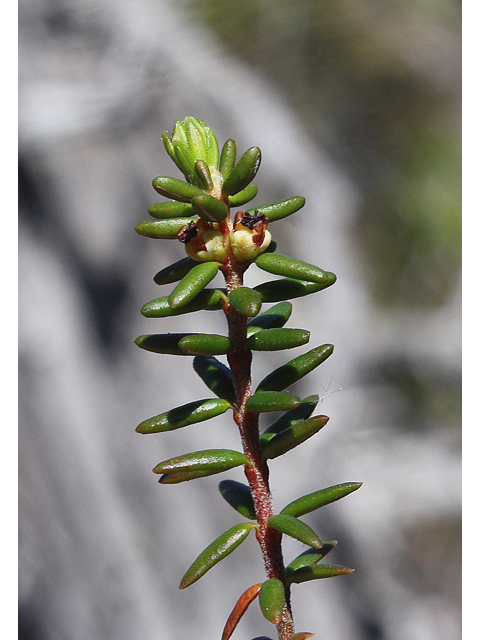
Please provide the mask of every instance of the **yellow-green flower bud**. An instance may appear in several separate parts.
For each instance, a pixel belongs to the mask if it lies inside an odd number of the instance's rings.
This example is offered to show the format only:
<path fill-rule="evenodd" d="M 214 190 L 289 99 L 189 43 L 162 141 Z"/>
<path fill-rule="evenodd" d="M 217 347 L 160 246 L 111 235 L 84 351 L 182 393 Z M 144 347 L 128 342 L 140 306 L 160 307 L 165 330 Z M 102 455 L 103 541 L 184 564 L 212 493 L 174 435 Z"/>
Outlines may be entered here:
<path fill-rule="evenodd" d="M 253 260 L 269 246 L 271 239 L 271 234 L 267 231 L 265 231 L 263 242 L 259 245 L 253 240 L 253 232 L 245 228 L 244 230 L 234 231 L 230 233 L 230 242 L 235 258 L 241 262 Z"/>
<path fill-rule="evenodd" d="M 182 227 L 177 236 L 179 240 L 185 244 L 187 254 L 194 260 L 201 262 L 213 261 L 223 263 L 226 258 L 226 251 L 224 243 L 224 236 L 219 230 L 215 229 L 208 223 L 201 219 L 197 219 L 196 223 L 192 222 L 187 226 Z"/>
<path fill-rule="evenodd" d="M 271 235 L 266 229 L 268 222 L 265 216 L 257 213 L 257 212 L 252 215 L 241 212 L 237 212 L 234 222 L 234 229 L 229 236 L 230 244 L 235 257 L 239 262 L 251 261 L 267 249 L 271 241 Z"/>

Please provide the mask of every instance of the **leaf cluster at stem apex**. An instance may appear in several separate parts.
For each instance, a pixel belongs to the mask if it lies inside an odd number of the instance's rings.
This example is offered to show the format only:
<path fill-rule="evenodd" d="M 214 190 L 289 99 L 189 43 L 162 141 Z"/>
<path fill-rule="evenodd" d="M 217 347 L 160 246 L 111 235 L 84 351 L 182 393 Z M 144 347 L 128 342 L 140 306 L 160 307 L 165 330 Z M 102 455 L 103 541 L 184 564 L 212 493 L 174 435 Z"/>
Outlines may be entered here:
<path fill-rule="evenodd" d="M 180 407 L 163 406 L 165 398 L 160 398 L 159 414 L 141 421 L 136 432 L 146 435 L 186 428 L 200 428 L 206 421 L 216 419 L 219 425 L 231 414 L 239 432 L 239 449 L 223 449 L 219 430 L 217 442 L 209 442 L 203 450 L 180 454 L 175 450 L 169 458 L 157 463 L 153 470 L 162 485 L 176 484 L 224 473 L 236 468 L 243 469 L 247 483 L 223 478 L 219 486 L 221 496 L 243 519 L 216 537 L 194 560 L 181 579 L 180 589 L 188 588 L 228 556 L 254 532 L 262 554 L 266 580 L 243 591 L 227 620 L 221 640 L 228 640 L 251 602 L 257 599 L 264 618 L 275 626 L 279 640 L 304 640 L 313 634 L 295 632 L 290 599 L 291 586 L 307 581 L 348 574 L 352 569 L 319 563 L 322 558 L 336 547 L 336 541 L 325 543 L 302 517 L 354 492 L 362 483 L 342 483 L 301 496 L 275 513 L 269 482 L 269 462 L 289 453 L 293 448 L 310 446 L 311 439 L 327 425 L 328 416 L 312 415 L 320 398 L 314 395 L 303 399 L 289 389 L 332 356 L 333 346 L 328 343 L 303 350 L 310 340 L 309 330 L 286 326 L 292 312 L 292 299 L 325 290 L 337 280 L 334 274 L 303 260 L 277 253 L 270 225 L 301 210 L 306 199 L 297 196 L 232 212 L 257 197 L 258 188 L 253 182 L 261 163 L 261 150 L 254 145 L 237 158 L 236 144 L 231 138 L 220 148 L 214 132 L 201 120 L 190 116 L 176 123 L 171 134 L 162 133 L 164 148 L 184 178 L 160 176 L 153 179 L 153 189 L 165 199 L 148 207 L 151 218 L 136 225 L 136 232 L 148 238 L 177 241 L 181 253 L 173 264 L 163 266 L 153 279 L 157 286 L 169 289 L 145 304 L 140 311 L 145 318 L 167 318 L 204 311 L 224 311 L 226 329 L 220 334 L 205 331 L 202 315 L 191 331 L 144 334 L 135 341 L 140 348 L 155 354 L 192 357 L 193 369 L 213 396 L 187 399 Z M 251 362 L 263 352 L 296 350 L 295 356 L 286 356 L 282 364 L 259 381 L 252 381 Z M 284 566 L 282 537 L 286 535 L 309 548 Z M 276 278 L 251 287 L 244 285 L 244 272 L 251 267 Z M 259 414 L 275 414 L 269 426 L 260 435 Z"/>

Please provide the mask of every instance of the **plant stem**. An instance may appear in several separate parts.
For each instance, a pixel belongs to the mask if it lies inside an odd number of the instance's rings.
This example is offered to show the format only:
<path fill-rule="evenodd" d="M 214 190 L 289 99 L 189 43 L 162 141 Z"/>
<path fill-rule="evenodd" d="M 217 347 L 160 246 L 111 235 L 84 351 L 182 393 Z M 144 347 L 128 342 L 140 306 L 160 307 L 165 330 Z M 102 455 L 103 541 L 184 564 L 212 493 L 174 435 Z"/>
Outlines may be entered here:
<path fill-rule="evenodd" d="M 235 343 L 235 349 L 227 357 L 232 373 L 237 403 L 234 413 L 234 419 L 240 431 L 244 454 L 250 459 L 252 466 L 245 469 L 245 473 L 248 480 L 257 516 L 258 526 L 257 539 L 260 545 L 267 577 L 280 579 L 285 584 L 285 574 L 281 544 L 282 534 L 267 526 L 268 519 L 273 515 L 273 511 L 268 479 L 269 471 L 266 462 L 262 459 L 259 434 L 259 414 L 245 411 L 245 403 L 252 394 L 251 387 L 251 372 L 252 352 L 247 346 L 247 319 L 229 305 L 224 308 L 227 319 L 230 339 Z M 228 292 L 242 285 L 245 266 L 231 255 L 222 270 L 225 277 Z M 281 621 L 277 624 L 278 640 L 287 640 L 294 632 L 289 588 L 285 587 L 286 600 Z"/>

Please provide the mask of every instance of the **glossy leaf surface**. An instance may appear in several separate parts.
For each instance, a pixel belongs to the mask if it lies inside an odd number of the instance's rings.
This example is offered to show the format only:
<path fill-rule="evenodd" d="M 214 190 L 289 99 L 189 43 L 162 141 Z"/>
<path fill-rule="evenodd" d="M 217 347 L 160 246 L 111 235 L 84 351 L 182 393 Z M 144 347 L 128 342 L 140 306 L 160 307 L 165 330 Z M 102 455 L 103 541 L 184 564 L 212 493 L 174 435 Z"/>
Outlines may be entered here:
<path fill-rule="evenodd" d="M 306 495 L 291 502 L 282 509 L 281 513 L 293 516 L 298 517 L 315 510 L 340 499 L 359 489 L 362 483 L 354 483 L 350 482 L 335 485 Z"/>
<path fill-rule="evenodd" d="M 268 526 L 284 534 L 294 538 L 309 546 L 320 549 L 323 544 L 318 535 L 305 523 L 292 516 L 286 515 L 275 515 L 268 519 Z"/>
<path fill-rule="evenodd" d="M 168 302 L 169 296 L 164 296 L 150 301 L 143 306 L 141 310 L 142 316 L 156 318 L 169 317 L 202 310 L 218 310 L 222 308 L 222 303 L 224 296 L 220 289 L 206 289 L 202 291 L 189 303 L 179 309 L 172 309 Z"/>
<path fill-rule="evenodd" d="M 188 203 L 177 202 L 169 202 L 155 203 L 148 208 L 148 212 L 152 217 L 157 219 L 186 218 L 194 216 L 194 211 L 192 206 Z"/>
<path fill-rule="evenodd" d="M 192 198 L 191 202 L 195 213 L 208 222 L 219 222 L 225 219 L 228 214 L 228 208 L 226 204 L 212 196 L 207 194 L 203 194 Z"/>
<path fill-rule="evenodd" d="M 190 334 L 180 333 L 170 333 L 168 334 L 152 334 L 139 336 L 134 342 L 141 348 L 156 353 L 175 355 L 189 355 L 179 347 L 180 340 Z"/>
<path fill-rule="evenodd" d="M 256 525 L 252 523 L 241 523 L 232 527 L 222 534 L 209 545 L 196 559 L 184 575 L 180 584 L 180 589 L 184 589 L 194 583 L 216 564 L 231 553 L 243 542 L 250 532 Z"/>
<path fill-rule="evenodd" d="M 228 139 L 224 144 L 222 148 L 219 165 L 219 170 L 222 175 L 224 180 L 229 176 L 235 165 L 236 157 L 236 144 L 234 140 Z"/>
<path fill-rule="evenodd" d="M 224 499 L 237 511 L 245 517 L 256 521 L 256 513 L 250 489 L 247 485 L 233 480 L 223 480 L 219 485 L 220 492 Z"/>
<path fill-rule="evenodd" d="M 166 267 L 157 273 L 153 278 L 155 283 L 159 285 L 169 284 L 180 280 L 194 267 L 198 265 L 198 262 L 188 257 L 186 257 Z"/>
<path fill-rule="evenodd" d="M 299 445 L 319 431 L 328 422 L 328 417 L 324 416 L 317 416 L 295 424 L 282 431 L 269 440 L 262 449 L 262 454 L 264 459 L 273 459 L 282 455 Z"/>
<path fill-rule="evenodd" d="M 273 624 L 278 624 L 282 617 L 283 608 L 285 604 L 285 595 L 284 586 L 281 580 L 275 578 L 271 578 L 263 583 L 259 593 L 259 603 L 261 611 L 266 619 Z"/>
<path fill-rule="evenodd" d="M 288 640 L 306 640 L 309 638 L 314 636 L 314 634 L 313 633 L 305 632 L 299 632 L 301 633 L 296 633 L 288 638 Z"/>
<path fill-rule="evenodd" d="M 140 235 L 147 237 L 158 239 L 176 239 L 178 233 L 182 227 L 187 225 L 195 218 L 174 218 L 176 219 L 156 220 L 148 220 L 140 222 L 135 228 L 135 231 Z"/>
<path fill-rule="evenodd" d="M 244 153 L 226 178 L 223 185 L 222 190 L 222 195 L 232 196 L 243 190 L 252 181 L 256 174 L 260 165 L 261 159 L 261 153 L 259 147 L 252 147 Z"/>
<path fill-rule="evenodd" d="M 329 542 L 324 542 L 323 546 L 319 549 L 312 548 L 308 549 L 297 557 L 286 566 L 285 573 L 288 578 L 294 571 L 303 567 L 315 565 L 333 549 L 337 545 L 337 541 L 331 541 Z"/>
<path fill-rule="evenodd" d="M 262 300 L 259 294 L 249 287 L 241 286 L 231 291 L 229 295 L 229 299 L 232 306 L 237 312 L 246 317 L 255 317 L 259 312 L 262 305 Z"/>
<path fill-rule="evenodd" d="M 185 353 L 192 355 L 221 355 L 226 354 L 234 349 L 234 342 L 228 337 L 215 334 L 190 334 L 181 338 L 178 344 L 181 350 Z"/>
<path fill-rule="evenodd" d="M 153 470 L 155 474 L 178 472 L 203 471 L 213 471 L 218 472 L 227 470 L 242 465 L 250 465 L 250 462 L 244 454 L 233 450 L 225 449 L 209 449 L 190 453 L 175 457 L 164 461 L 158 464 Z"/>
<path fill-rule="evenodd" d="M 256 258 L 255 263 L 258 267 L 265 271 L 273 274 L 315 283 L 322 284 L 326 282 L 330 279 L 330 274 L 315 266 L 305 262 L 280 254 L 261 254 Z"/>
<path fill-rule="evenodd" d="M 247 343 L 248 348 L 259 351 L 269 351 L 289 349 L 305 345 L 309 340 L 310 336 L 310 332 L 304 329 L 284 328 L 274 328 L 263 330 L 252 335 L 248 338 Z"/>
<path fill-rule="evenodd" d="M 258 187 L 254 184 L 249 184 L 246 188 L 234 195 L 228 196 L 228 202 L 230 207 L 237 207 L 241 206 L 256 197 L 258 191 Z"/>
<path fill-rule="evenodd" d="M 336 276 L 333 273 L 325 272 L 329 274 L 329 278 L 325 283 L 321 284 L 307 282 L 290 278 L 285 278 L 267 282 L 260 284 L 254 287 L 260 294 L 264 303 L 271 302 L 276 302 L 304 296 L 320 291 L 334 284 L 336 280 Z"/>
<path fill-rule="evenodd" d="M 207 470 L 183 471 L 176 471 L 167 473 L 162 475 L 159 479 L 159 483 L 166 485 L 172 484 L 176 484 L 192 480 L 210 476 L 218 474 L 223 472 L 223 469 L 209 469 Z"/>
<path fill-rule="evenodd" d="M 173 430 L 201 422 L 225 413 L 232 406 L 227 400 L 219 399 L 207 399 L 193 402 L 175 408 L 144 421 L 137 426 L 136 431 L 143 434 L 155 433 Z"/>
<path fill-rule="evenodd" d="M 258 329 L 262 329 L 279 328 L 283 327 L 290 317 L 292 310 L 292 303 L 285 301 L 277 304 L 265 311 L 249 322 L 247 330 Z"/>
<path fill-rule="evenodd" d="M 333 352 L 334 347 L 330 344 L 326 344 L 315 348 L 289 361 L 266 376 L 258 385 L 257 391 L 262 391 L 273 390 L 280 391 L 292 385 L 304 377 L 327 359 Z"/>
<path fill-rule="evenodd" d="M 355 570 L 339 565 L 323 565 L 306 566 L 295 571 L 287 577 L 287 583 L 291 584 L 295 583 L 299 583 L 312 580 L 333 577 L 349 574 Z"/>
<path fill-rule="evenodd" d="M 261 436 L 260 440 L 262 448 L 266 445 L 266 443 L 283 430 L 287 429 L 300 422 L 310 417 L 319 402 L 319 395 L 313 395 L 306 398 L 299 403 L 297 407 L 289 411 L 283 415 L 267 428 Z"/>
<path fill-rule="evenodd" d="M 285 392 L 258 392 L 250 397 L 247 401 L 245 405 L 246 410 L 255 413 L 260 413 L 282 411 L 287 411 L 296 407 L 300 403 L 300 399 L 296 396 Z"/>
<path fill-rule="evenodd" d="M 217 274 L 220 265 L 216 262 L 204 262 L 197 264 L 189 270 L 175 288 L 168 298 L 169 304 L 175 310 L 184 306 L 193 300 Z"/>
<path fill-rule="evenodd" d="M 193 362 L 193 366 L 195 371 L 211 391 L 221 398 L 223 398 L 233 403 L 236 401 L 231 370 L 225 365 L 213 356 L 196 356 Z"/>
<path fill-rule="evenodd" d="M 213 189 L 214 187 L 210 171 L 206 163 L 202 160 L 196 160 L 194 166 L 194 181 L 201 189 L 209 191 Z"/>
<path fill-rule="evenodd" d="M 286 217 L 294 213 L 304 206 L 305 202 L 305 198 L 299 196 L 288 198 L 268 204 L 256 207 L 260 213 L 266 215 L 270 222 Z M 256 210 L 250 208 L 247 212 L 251 214 Z"/>
<path fill-rule="evenodd" d="M 182 172 L 189 183 L 193 183 L 196 182 L 194 178 L 194 170 L 195 158 L 190 149 L 182 143 L 176 141 L 173 143 L 174 155 L 174 160 L 176 164 Z"/>
<path fill-rule="evenodd" d="M 152 183 L 155 190 L 162 195 L 168 198 L 182 202 L 189 203 L 192 198 L 203 193 L 202 189 L 192 184 L 185 182 L 182 180 L 165 176 L 161 176 L 154 179 Z"/>

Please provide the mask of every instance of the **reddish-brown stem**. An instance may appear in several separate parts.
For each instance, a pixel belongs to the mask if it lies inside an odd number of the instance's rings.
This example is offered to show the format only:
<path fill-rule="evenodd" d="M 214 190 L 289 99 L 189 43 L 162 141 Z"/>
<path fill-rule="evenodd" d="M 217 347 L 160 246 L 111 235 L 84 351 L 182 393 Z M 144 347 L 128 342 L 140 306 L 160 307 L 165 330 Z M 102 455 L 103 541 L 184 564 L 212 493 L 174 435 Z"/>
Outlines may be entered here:
<path fill-rule="evenodd" d="M 268 467 L 261 455 L 259 432 L 259 415 L 245 410 L 245 403 L 252 394 L 251 387 L 251 370 L 252 352 L 247 346 L 247 318 L 241 315 L 229 305 L 225 305 L 224 309 L 228 323 L 229 335 L 236 347 L 227 357 L 232 373 L 237 401 L 234 413 L 234 419 L 240 432 L 244 452 L 253 464 L 245 470 L 254 502 L 259 527 L 257 538 L 260 545 L 267 577 L 280 579 L 285 584 L 285 574 L 281 544 L 281 534 L 267 526 L 268 519 L 273 515 L 271 496 L 268 478 L 269 474 Z M 222 270 L 225 277 L 228 292 L 243 285 L 243 274 L 245 270 L 245 262 L 239 264 L 231 254 Z M 278 640 L 287 640 L 294 632 L 293 620 L 290 604 L 289 589 L 286 588 L 286 602 L 281 621 L 277 624 Z"/>

